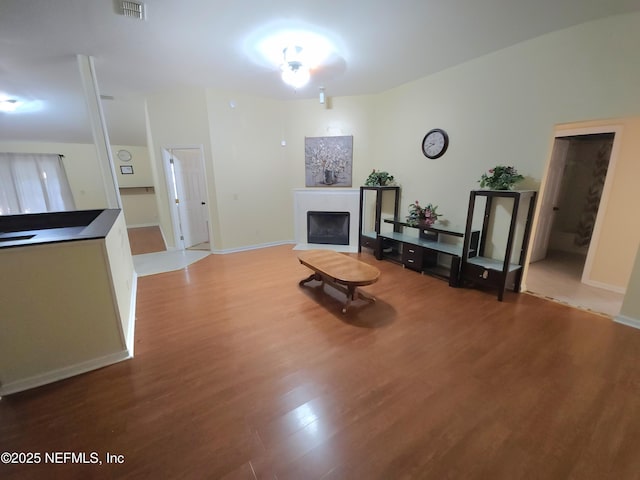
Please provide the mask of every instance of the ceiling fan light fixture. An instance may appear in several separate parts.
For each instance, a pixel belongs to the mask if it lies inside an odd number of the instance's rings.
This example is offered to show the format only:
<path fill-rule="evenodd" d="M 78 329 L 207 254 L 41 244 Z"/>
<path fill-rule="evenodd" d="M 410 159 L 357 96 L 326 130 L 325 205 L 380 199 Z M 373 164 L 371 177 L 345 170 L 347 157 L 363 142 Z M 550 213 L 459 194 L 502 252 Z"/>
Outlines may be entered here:
<path fill-rule="evenodd" d="M 307 25 L 302 28 L 287 27 L 278 29 L 271 27 L 267 30 L 273 33 L 258 32 L 247 41 L 249 51 L 257 53 L 262 64 L 277 67 L 281 74 L 282 80 L 287 84 L 297 89 L 307 84 L 313 71 L 323 65 L 337 51 L 334 41 L 330 40 L 325 32 L 321 32 L 316 28 Z"/>
<path fill-rule="evenodd" d="M 283 48 L 283 63 L 281 64 L 282 76 L 282 80 L 287 84 L 296 88 L 301 88 L 309 82 L 310 78 L 310 68 L 304 64 L 302 55 L 303 49 L 297 45 L 291 45 Z"/>
<path fill-rule="evenodd" d="M 301 65 L 293 69 L 288 66 L 282 69 L 282 78 L 283 82 L 295 88 L 300 88 L 304 86 L 309 82 L 310 78 L 310 72 L 308 68 L 302 65 Z"/>
<path fill-rule="evenodd" d="M 20 104 L 17 99 L 5 98 L 0 98 L 0 111 L 5 112 L 12 112 L 16 110 Z"/>
<path fill-rule="evenodd" d="M 302 59 L 302 47 L 295 45 L 291 45 L 284 48 L 283 51 L 284 62 L 293 68 L 295 66 L 301 66 L 303 62 Z"/>

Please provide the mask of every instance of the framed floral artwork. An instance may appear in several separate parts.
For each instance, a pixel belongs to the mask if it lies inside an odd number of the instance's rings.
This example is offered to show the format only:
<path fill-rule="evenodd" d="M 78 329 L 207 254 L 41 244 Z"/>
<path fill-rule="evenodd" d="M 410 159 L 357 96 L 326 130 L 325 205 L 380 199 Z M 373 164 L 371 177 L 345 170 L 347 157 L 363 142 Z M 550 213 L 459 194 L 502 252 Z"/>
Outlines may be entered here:
<path fill-rule="evenodd" d="M 353 136 L 332 136 L 330 137 L 305 137 L 305 186 L 310 187 L 352 187 Z"/>

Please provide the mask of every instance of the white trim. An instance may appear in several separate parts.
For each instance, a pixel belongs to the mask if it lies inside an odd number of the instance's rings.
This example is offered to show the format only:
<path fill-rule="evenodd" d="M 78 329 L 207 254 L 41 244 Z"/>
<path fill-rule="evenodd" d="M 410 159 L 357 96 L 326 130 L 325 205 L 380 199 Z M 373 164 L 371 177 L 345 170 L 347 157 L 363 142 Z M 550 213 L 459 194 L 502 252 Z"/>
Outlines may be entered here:
<path fill-rule="evenodd" d="M 144 223 L 142 224 L 127 224 L 127 228 L 140 228 L 155 227 L 155 226 L 159 227 L 161 226 L 157 223 Z"/>
<path fill-rule="evenodd" d="M 247 246 L 240 247 L 228 249 L 218 250 L 212 250 L 212 254 L 227 254 L 253 250 L 272 247 L 275 246 L 288 245 L 292 245 L 296 243 L 295 241 L 291 240 L 286 240 L 284 241 L 272 242 Z"/>
<path fill-rule="evenodd" d="M 360 192 L 360 188 L 293 188 L 294 222 L 294 237 L 298 246 L 307 245 L 307 210 L 316 210 L 348 211 L 350 213 L 349 244 L 342 249 L 350 247 L 349 251 L 358 251 L 359 240 Z"/>
<path fill-rule="evenodd" d="M 613 318 L 614 322 L 622 324 L 638 329 L 640 329 L 640 319 L 631 318 L 624 315 L 619 315 Z"/>
<path fill-rule="evenodd" d="M 618 130 L 622 132 L 622 125 L 618 124 L 612 124 L 608 125 L 605 125 L 589 127 L 582 127 L 567 129 L 563 129 L 562 125 L 557 125 L 554 132 L 555 132 L 554 138 L 559 138 L 573 136 L 597 134 L 608 133 L 617 133 Z"/>
<path fill-rule="evenodd" d="M 173 155 L 173 150 L 198 150 L 200 154 L 200 165 L 202 173 L 206 200 L 207 216 L 206 214 L 208 242 L 213 245 L 212 225 L 211 196 L 209 190 L 205 151 L 203 144 L 189 144 L 185 145 L 170 145 L 161 147 L 166 186 L 169 203 L 169 213 L 171 218 L 175 245 L 178 250 L 186 250 L 184 239 L 180 238 L 182 233 L 179 221 L 179 214 L 177 205 L 175 199 L 171 198 L 173 189 L 173 182 L 169 174 L 171 169 L 169 162 Z M 168 245 L 165 238 L 165 246 Z"/>
<path fill-rule="evenodd" d="M 560 129 L 556 129 L 555 134 L 555 138 L 580 135 L 590 135 L 606 133 L 613 133 L 614 136 L 612 148 L 609 159 L 606 177 L 591 238 L 586 258 L 582 275 L 581 282 L 587 284 L 592 281 L 591 276 L 595 254 L 597 252 L 601 234 L 603 230 L 603 225 L 609 199 L 613 186 L 615 174 L 615 169 L 619 155 L 623 127 L 617 124 L 592 127 L 588 127 L 564 130 Z"/>
<path fill-rule="evenodd" d="M 12 394 L 37 387 L 91 371 L 132 358 L 132 354 L 128 350 L 124 350 L 101 357 L 89 360 L 73 365 L 61 368 L 30 377 L 5 384 L 0 386 L 0 396 Z"/>
<path fill-rule="evenodd" d="M 626 288 L 608 284 L 602 282 L 591 280 L 582 280 L 581 283 L 598 288 L 621 294 L 626 294 Z"/>
<path fill-rule="evenodd" d="M 170 151 L 172 147 L 161 147 L 163 161 L 162 161 L 169 205 L 169 211 L 173 232 L 174 242 L 176 249 L 183 250 L 184 248 L 184 242 L 181 238 L 181 232 L 179 224 L 179 214 L 177 210 L 177 205 L 175 202 L 175 192 L 171 175 L 170 158 L 171 160 L 172 155 Z M 166 241 L 164 246 L 167 246 Z"/>
<path fill-rule="evenodd" d="M 323 244 L 297 243 L 293 249 L 294 250 L 304 250 L 321 249 L 330 250 L 343 253 L 358 253 L 358 246 L 343 245 Z"/>
<path fill-rule="evenodd" d="M 78 54 L 76 58 L 79 70 L 90 125 L 103 186 L 108 208 L 122 208 L 122 203 L 118 185 L 114 162 L 113 161 L 111 147 L 99 90 L 93 56 Z"/>
<path fill-rule="evenodd" d="M 163 230 L 161 226 L 159 224 L 158 226 L 163 240 L 164 246 L 165 244 L 165 249 L 169 250 L 167 241 Z"/>
<path fill-rule="evenodd" d="M 138 276 L 134 269 L 133 273 L 130 304 L 128 328 L 126 334 L 125 343 L 130 356 L 132 359 L 134 356 L 134 348 L 135 340 L 134 342 L 135 328 L 136 312 L 137 290 L 137 282 Z"/>

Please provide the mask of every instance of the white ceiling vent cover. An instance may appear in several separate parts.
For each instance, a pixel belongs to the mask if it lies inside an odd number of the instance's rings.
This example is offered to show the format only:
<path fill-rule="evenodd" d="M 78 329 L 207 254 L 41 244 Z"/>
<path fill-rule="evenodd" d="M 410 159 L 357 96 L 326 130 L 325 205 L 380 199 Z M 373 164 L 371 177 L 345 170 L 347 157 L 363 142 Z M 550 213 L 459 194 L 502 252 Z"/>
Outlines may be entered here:
<path fill-rule="evenodd" d="M 143 3 L 136 2 L 130 1 L 122 1 L 121 6 L 122 4 L 122 12 L 124 16 L 136 18 L 141 20 L 145 20 L 145 7 Z"/>

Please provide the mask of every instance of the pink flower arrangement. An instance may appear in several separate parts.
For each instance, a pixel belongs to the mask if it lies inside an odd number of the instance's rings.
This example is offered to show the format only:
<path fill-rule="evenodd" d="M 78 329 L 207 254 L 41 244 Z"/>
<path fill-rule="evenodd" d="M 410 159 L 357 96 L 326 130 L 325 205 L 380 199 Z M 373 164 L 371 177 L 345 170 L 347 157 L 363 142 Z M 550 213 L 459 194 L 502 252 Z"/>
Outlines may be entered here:
<path fill-rule="evenodd" d="M 437 213 L 437 206 L 435 206 L 430 203 L 423 207 L 420 205 L 418 199 L 415 202 L 409 205 L 409 214 L 406 218 L 409 225 L 423 225 L 430 226 L 437 221 L 438 217 L 443 216 Z"/>

